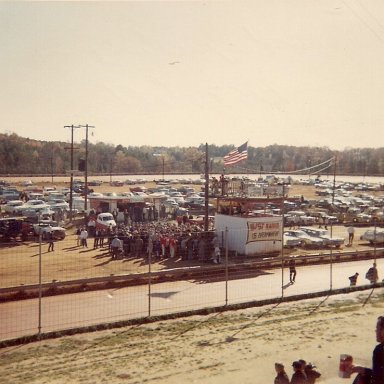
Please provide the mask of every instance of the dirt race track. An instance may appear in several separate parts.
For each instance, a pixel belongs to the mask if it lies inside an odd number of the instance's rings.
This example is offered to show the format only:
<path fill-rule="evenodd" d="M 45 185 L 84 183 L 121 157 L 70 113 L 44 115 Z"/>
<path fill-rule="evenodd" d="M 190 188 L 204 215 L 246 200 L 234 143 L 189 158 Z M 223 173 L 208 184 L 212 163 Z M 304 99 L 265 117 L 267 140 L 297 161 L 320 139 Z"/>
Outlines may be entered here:
<path fill-rule="evenodd" d="M 144 257 L 128 257 L 112 260 L 107 247 L 93 249 L 93 238 L 88 239 L 88 248 L 77 247 L 77 237 L 72 229 L 67 230 L 67 236 L 64 240 L 55 242 L 54 252 L 48 252 L 48 244 L 44 242 L 41 244 L 42 278 L 42 283 L 50 283 L 55 280 L 60 281 L 74 280 L 115 275 L 139 274 L 148 272 L 148 260 Z M 2 276 L 0 288 L 24 285 L 38 284 L 40 244 L 34 241 L 18 242 L 0 245 L 0 257 L 2 261 Z M 179 256 L 173 259 L 168 258 L 152 262 L 151 268 L 152 272 L 156 271 L 177 269 L 207 265 L 196 260 L 190 261 L 182 260 Z M 284 256 L 297 255 L 308 255 L 321 254 L 326 255 L 330 254 L 330 249 L 297 249 L 289 250 L 284 248 Z M 331 250 L 335 255 L 345 252 L 374 250 L 366 243 L 355 240 L 353 247 L 345 247 Z M 238 256 L 229 258 L 229 264 L 253 262 L 261 258 Z M 334 226 L 334 233 L 347 237 L 345 227 Z M 355 236 L 357 240 L 365 228 L 357 228 Z"/>

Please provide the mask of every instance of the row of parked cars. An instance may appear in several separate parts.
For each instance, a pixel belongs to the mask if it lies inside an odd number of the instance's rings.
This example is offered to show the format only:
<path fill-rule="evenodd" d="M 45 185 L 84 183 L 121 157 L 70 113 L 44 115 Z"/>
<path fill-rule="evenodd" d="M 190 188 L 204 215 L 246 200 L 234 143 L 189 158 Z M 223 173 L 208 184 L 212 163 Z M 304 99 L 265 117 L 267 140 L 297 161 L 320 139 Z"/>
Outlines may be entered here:
<path fill-rule="evenodd" d="M 32 223 L 27 218 L 21 217 L 7 217 L 3 218 L 0 218 L 0 240 L 7 241 L 20 237 L 24 242 L 30 238 L 37 238 L 40 234 L 44 241 L 50 233 L 53 240 L 63 240 L 66 236 L 66 232 L 65 228 L 61 227 L 57 222 L 50 219 L 41 220 L 39 223 Z"/>
<path fill-rule="evenodd" d="M 302 247 L 313 248 L 329 248 L 327 247 L 341 248 L 344 244 L 345 239 L 340 237 L 331 237 L 326 229 L 311 227 L 299 227 L 298 229 L 285 231 L 284 234 L 284 246 L 288 248 Z"/>

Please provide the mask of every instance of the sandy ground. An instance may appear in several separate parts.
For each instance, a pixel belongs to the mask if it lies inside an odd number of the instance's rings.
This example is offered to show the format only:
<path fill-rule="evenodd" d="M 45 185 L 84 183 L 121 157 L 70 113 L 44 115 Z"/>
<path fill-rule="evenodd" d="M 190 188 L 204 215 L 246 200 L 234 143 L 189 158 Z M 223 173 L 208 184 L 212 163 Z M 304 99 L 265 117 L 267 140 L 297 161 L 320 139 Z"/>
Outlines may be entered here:
<path fill-rule="evenodd" d="M 315 363 L 322 376 L 317 382 L 332 384 L 351 383 L 352 379 L 342 379 L 338 377 L 339 355 L 346 352 L 354 356 L 355 363 L 369 366 L 375 341 L 374 330 L 376 318 L 384 313 L 383 290 L 379 289 L 323 298 L 210 315 L 203 317 L 194 317 L 74 336 L 38 342 L 33 344 L 0 350 L 0 371 L 2 384 L 37 383 L 96 383 L 136 383 L 176 384 L 184 383 L 257 384 L 272 383 L 275 376 L 274 361 L 285 363 L 287 374 L 292 375 L 291 365 L 294 360 L 303 359 Z"/>

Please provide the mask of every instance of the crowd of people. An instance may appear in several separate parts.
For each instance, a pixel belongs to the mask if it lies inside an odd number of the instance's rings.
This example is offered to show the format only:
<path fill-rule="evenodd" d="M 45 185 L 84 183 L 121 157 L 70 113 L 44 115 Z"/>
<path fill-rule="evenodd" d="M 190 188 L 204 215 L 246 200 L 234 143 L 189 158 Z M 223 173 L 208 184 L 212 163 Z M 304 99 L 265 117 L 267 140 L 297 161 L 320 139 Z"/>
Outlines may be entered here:
<path fill-rule="evenodd" d="M 199 225 L 195 225 L 188 223 L 177 223 L 170 221 L 163 220 L 159 221 L 144 222 L 128 225 L 121 223 L 114 227 L 104 229 L 99 229 L 90 221 L 91 225 L 80 227 L 77 231 L 77 245 L 83 247 L 88 247 L 88 239 L 93 237 L 93 249 L 108 247 L 111 254 L 112 259 L 128 257 L 142 257 L 156 261 L 168 258 L 186 260 L 190 261 L 197 260 L 204 262 L 220 263 L 221 259 L 220 254 L 222 240 L 212 231 L 205 232 Z"/>
<path fill-rule="evenodd" d="M 314 384 L 316 380 L 321 376 L 320 372 L 317 370 L 315 365 L 308 363 L 305 360 L 301 359 L 292 363 L 293 373 L 290 380 L 285 370 L 284 365 L 280 363 L 275 363 L 275 369 L 277 376 L 275 377 L 274 384 Z"/>

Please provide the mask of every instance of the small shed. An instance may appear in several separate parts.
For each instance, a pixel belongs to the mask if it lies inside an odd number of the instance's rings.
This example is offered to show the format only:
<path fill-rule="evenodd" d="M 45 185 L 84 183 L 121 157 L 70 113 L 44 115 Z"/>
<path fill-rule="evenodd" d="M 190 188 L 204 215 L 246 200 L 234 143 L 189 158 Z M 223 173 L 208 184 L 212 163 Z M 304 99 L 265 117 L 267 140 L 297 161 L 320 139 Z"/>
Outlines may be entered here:
<path fill-rule="evenodd" d="M 224 245 L 225 234 L 227 230 L 228 242 L 228 247 L 229 251 L 233 251 L 238 254 L 247 256 L 280 252 L 282 248 L 283 232 L 283 221 L 282 216 L 260 217 L 247 217 L 215 214 L 215 224 L 216 232 Z"/>
<path fill-rule="evenodd" d="M 280 252 L 282 248 L 283 234 L 283 219 L 282 215 L 272 214 L 272 207 L 283 209 L 284 197 L 262 198 L 248 197 L 232 197 L 225 196 L 217 198 L 216 204 L 217 212 L 215 216 L 215 229 L 224 246 L 225 232 L 228 231 L 228 246 L 229 250 L 241 255 L 256 255 Z"/>

